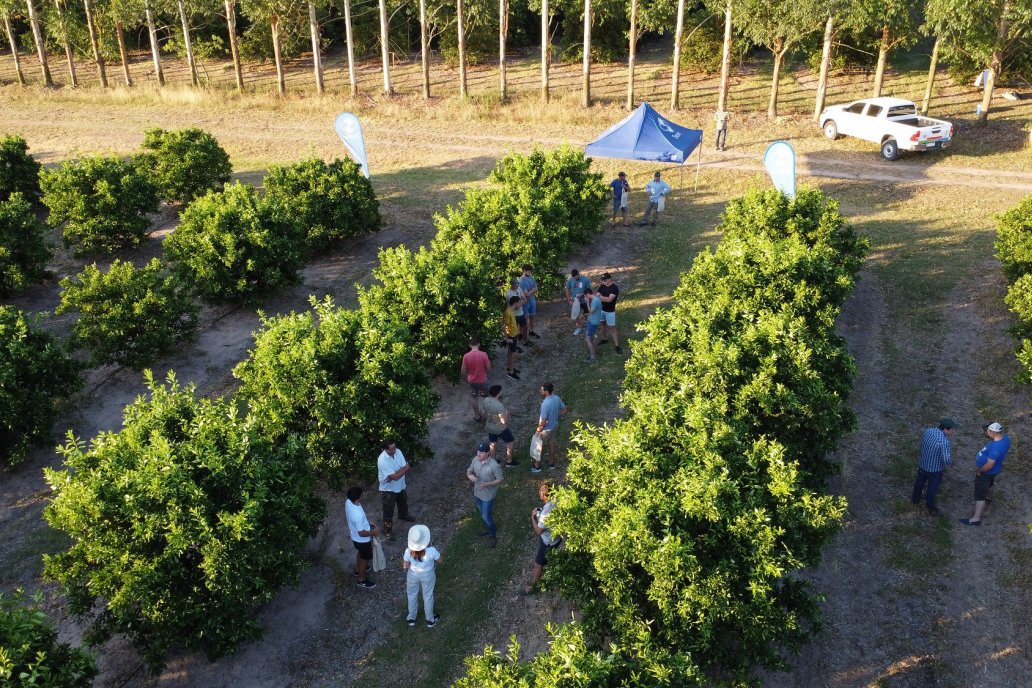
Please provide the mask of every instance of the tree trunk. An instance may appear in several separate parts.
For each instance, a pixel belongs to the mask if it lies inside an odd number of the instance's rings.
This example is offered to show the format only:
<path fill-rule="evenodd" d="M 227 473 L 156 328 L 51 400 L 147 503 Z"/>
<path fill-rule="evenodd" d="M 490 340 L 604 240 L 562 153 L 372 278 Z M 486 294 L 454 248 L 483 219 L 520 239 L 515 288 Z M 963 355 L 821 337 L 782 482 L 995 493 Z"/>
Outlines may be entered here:
<path fill-rule="evenodd" d="M 242 69 L 236 32 L 235 0 L 225 0 L 224 3 L 226 13 L 227 25 L 227 30 L 232 58 L 234 66 L 237 90 L 242 92 L 244 87 Z"/>
<path fill-rule="evenodd" d="M 508 100 L 507 85 L 506 56 L 506 44 L 508 28 L 508 5 L 507 0 L 499 0 L 499 57 L 500 99 L 503 103 Z"/>
<path fill-rule="evenodd" d="M 130 71 L 129 60 L 124 38 L 124 27 L 122 21 L 115 21 L 116 36 L 118 44 L 125 82 L 127 87 L 131 87 L 133 84 Z"/>
<path fill-rule="evenodd" d="M 99 43 L 99 36 L 95 19 L 91 0 L 84 0 L 84 6 L 89 36 L 98 71 L 100 81 L 103 88 L 108 88 L 105 61 Z"/>
<path fill-rule="evenodd" d="M 153 11 L 150 0 L 145 0 L 145 11 L 146 21 L 148 29 L 152 55 L 156 76 L 160 86 L 165 86 L 165 80 L 160 55 L 160 51 L 155 20 Z"/>
<path fill-rule="evenodd" d="M 1011 0 L 1004 0 L 1002 8 L 1000 13 L 996 39 L 990 61 L 987 77 L 985 81 L 983 97 L 978 116 L 979 123 L 986 123 L 991 105 L 996 78 L 1002 69 L 1002 63 L 1004 55 L 1004 50 L 1010 26 L 1009 17 L 1011 6 Z"/>
<path fill-rule="evenodd" d="M 430 86 L 429 53 L 429 45 L 426 8 L 426 0 L 420 0 L 420 30 L 421 52 L 422 86 L 424 100 L 429 100 L 431 96 Z"/>
<path fill-rule="evenodd" d="M 880 97 L 882 93 L 888 51 L 890 46 L 889 42 L 890 34 L 889 26 L 884 26 L 882 29 L 876 70 L 872 97 Z"/>
<path fill-rule="evenodd" d="M 730 57 L 731 43 L 732 15 L 731 0 L 727 1 L 725 13 L 725 29 L 721 70 L 721 77 L 718 95 L 717 111 L 727 112 L 727 102 L 729 86 Z"/>
<path fill-rule="evenodd" d="M 823 49 L 818 82 L 813 121 L 818 123 L 820 115 L 824 108 L 830 64 L 834 24 L 833 23 L 833 15 L 829 14 L 825 28 L 823 40 Z"/>
<path fill-rule="evenodd" d="M 927 115 L 932 94 L 933 86 L 937 70 L 937 65 L 941 40 L 941 36 L 937 35 L 933 48 L 925 92 L 921 107 L 921 115 Z"/>
<path fill-rule="evenodd" d="M 629 35 L 628 72 L 628 79 L 626 108 L 631 111 L 634 107 L 634 78 L 636 49 L 637 27 L 637 0 L 631 0 L 630 28 Z"/>
<path fill-rule="evenodd" d="M 541 98 L 543 103 L 547 103 L 550 97 L 549 88 L 550 34 L 550 29 L 548 0 L 542 0 L 541 34 Z"/>
<path fill-rule="evenodd" d="M 280 96 L 285 95 L 285 76 L 282 58 L 281 50 L 280 19 L 278 15 L 273 15 L 270 19 L 271 34 L 274 54 L 274 59 L 277 75 L 277 89 Z"/>
<path fill-rule="evenodd" d="M 64 46 L 71 87 L 76 88 L 78 84 L 74 55 L 74 50 L 69 39 L 67 31 L 67 27 L 64 22 L 64 15 L 61 4 L 61 0 L 55 0 L 55 9 L 59 26 L 62 34 L 62 39 Z"/>
<path fill-rule="evenodd" d="M 313 55 L 313 66 L 317 92 L 322 95 L 325 92 L 320 47 L 320 31 L 315 4 L 309 0 L 308 5 Z"/>
<path fill-rule="evenodd" d="M 45 51 L 45 45 L 34 5 L 34 0 L 27 0 L 28 16 L 33 35 L 42 72 L 45 86 L 54 86 Z"/>
<path fill-rule="evenodd" d="M 459 93 L 461 98 L 464 99 L 468 96 L 466 66 L 466 41 L 464 19 L 464 4 L 463 0 L 456 0 L 457 19 L 459 74 Z"/>
<path fill-rule="evenodd" d="M 590 107 L 592 103 L 590 88 L 591 66 L 591 40 L 592 18 L 592 0 L 584 0 L 584 30 L 583 53 L 583 85 L 582 89 L 583 95 L 582 102 L 582 106 L 586 108 Z"/>
<path fill-rule="evenodd" d="M 9 13 L 3 12 L 3 21 L 5 30 L 11 50 L 17 78 L 20 85 L 25 86 L 27 82 L 21 66 L 18 50 L 13 31 Z"/>
<path fill-rule="evenodd" d="M 775 120 L 777 117 L 777 105 L 779 93 L 779 89 L 780 73 L 787 50 L 782 39 L 775 43 L 775 48 L 773 52 L 774 61 L 773 68 L 773 73 L 770 96 L 767 115 L 769 120 Z"/>
<path fill-rule="evenodd" d="M 383 92 L 387 95 L 393 95 L 393 90 L 391 84 L 389 68 L 389 51 L 388 47 L 389 37 L 389 28 L 387 11 L 386 6 L 386 0 L 379 0 L 380 36 L 382 65 L 383 73 Z"/>
<path fill-rule="evenodd" d="M 349 84 L 352 96 L 356 95 L 358 91 L 355 67 L 353 32 L 350 8 L 350 0 L 343 0 L 347 49 L 348 71 Z"/>
<path fill-rule="evenodd" d="M 191 33 L 188 14 L 183 0 L 177 0 L 177 7 L 180 16 L 185 48 L 187 56 L 187 60 L 191 76 L 193 86 L 199 86 L 199 80 L 192 48 Z"/>
<path fill-rule="evenodd" d="M 685 0 L 678 0 L 673 59 L 671 91 L 671 110 L 679 110 L 679 80 L 684 24 Z"/>

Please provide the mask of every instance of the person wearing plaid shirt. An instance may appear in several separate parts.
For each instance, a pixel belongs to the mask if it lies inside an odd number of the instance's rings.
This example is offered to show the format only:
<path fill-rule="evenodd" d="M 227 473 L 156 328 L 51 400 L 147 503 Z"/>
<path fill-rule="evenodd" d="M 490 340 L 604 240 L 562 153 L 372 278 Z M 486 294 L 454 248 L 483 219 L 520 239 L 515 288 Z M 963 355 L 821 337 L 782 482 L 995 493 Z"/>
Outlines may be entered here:
<path fill-rule="evenodd" d="M 956 426 L 952 418 L 945 417 L 940 420 L 938 427 L 926 429 L 922 434 L 919 463 L 912 495 L 912 504 L 918 505 L 924 492 L 928 514 L 936 515 L 940 513 L 936 505 L 936 495 L 942 480 L 946 467 L 952 463 L 950 440 Z"/>

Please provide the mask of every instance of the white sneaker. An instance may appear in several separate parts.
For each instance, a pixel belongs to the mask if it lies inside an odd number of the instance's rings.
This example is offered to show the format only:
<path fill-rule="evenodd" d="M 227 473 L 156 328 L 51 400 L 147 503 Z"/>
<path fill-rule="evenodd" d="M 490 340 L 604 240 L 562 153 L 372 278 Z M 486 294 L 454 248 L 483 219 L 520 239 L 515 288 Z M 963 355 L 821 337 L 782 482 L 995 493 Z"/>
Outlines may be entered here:
<path fill-rule="evenodd" d="M 582 328 L 578 327 L 574 330 L 573 335 L 573 336 L 577 336 L 581 334 L 582 330 Z"/>

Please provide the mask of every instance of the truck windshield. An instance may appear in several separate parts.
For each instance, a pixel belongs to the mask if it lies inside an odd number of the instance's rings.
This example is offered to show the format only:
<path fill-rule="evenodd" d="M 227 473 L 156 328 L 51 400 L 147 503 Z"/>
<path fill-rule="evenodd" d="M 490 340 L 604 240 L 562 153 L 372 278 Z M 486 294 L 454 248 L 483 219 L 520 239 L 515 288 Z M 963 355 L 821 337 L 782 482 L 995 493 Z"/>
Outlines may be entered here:
<path fill-rule="evenodd" d="M 890 106 L 887 116 L 890 118 L 908 116 L 914 116 L 917 114 L 915 105 L 911 104 L 905 105 Z"/>

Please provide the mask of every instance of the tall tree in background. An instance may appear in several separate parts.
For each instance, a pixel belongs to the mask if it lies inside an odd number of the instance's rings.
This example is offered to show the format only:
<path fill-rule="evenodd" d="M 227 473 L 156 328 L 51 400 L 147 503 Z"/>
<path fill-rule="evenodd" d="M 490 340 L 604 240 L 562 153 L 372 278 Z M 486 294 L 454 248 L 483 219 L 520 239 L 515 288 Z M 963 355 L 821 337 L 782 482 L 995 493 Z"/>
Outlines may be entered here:
<path fill-rule="evenodd" d="M 583 75 L 583 85 L 582 90 L 583 94 L 582 105 L 586 108 L 591 106 L 590 80 L 591 62 L 591 47 L 592 41 L 591 37 L 592 23 L 592 0 L 584 0 L 584 16 L 583 65 L 582 69 Z"/>
<path fill-rule="evenodd" d="M 277 74 L 277 91 L 281 96 L 285 94 L 285 70 L 282 51 L 282 40 L 285 22 L 297 22 L 299 15 L 299 0 L 244 0 L 242 7 L 249 17 L 256 20 L 267 22 L 270 26 L 274 60 Z"/>
<path fill-rule="evenodd" d="M 772 51 L 774 60 L 772 81 L 767 115 L 770 120 L 777 118 L 777 106 L 781 71 L 786 54 L 802 40 L 821 27 L 813 17 L 821 17 L 820 10 L 825 4 L 820 0 L 781 0 L 774 2 L 770 0 L 737 0 L 736 7 L 738 11 L 737 28 L 747 39 Z"/>
<path fill-rule="evenodd" d="M 133 83 L 128 52 L 125 40 L 125 28 L 127 24 L 131 29 L 139 24 L 144 14 L 144 4 L 139 0 L 109 0 L 105 6 L 105 14 L 114 25 L 124 80 L 127 87 L 131 87 Z"/>
<path fill-rule="evenodd" d="M 324 86 L 320 42 L 320 28 L 317 11 L 316 3 L 312 0 L 308 0 L 308 11 L 313 57 L 313 67 L 316 86 L 318 94 L 323 94 L 325 90 Z"/>
<path fill-rule="evenodd" d="M 53 81 L 49 67 L 46 54 L 45 43 L 34 3 L 34 0 L 26 0 L 26 4 L 28 12 L 28 18 L 32 32 L 43 77 L 45 86 L 54 86 Z"/>
<path fill-rule="evenodd" d="M 683 41 L 685 5 L 685 0 L 678 0 L 677 9 L 676 26 L 674 39 L 673 60 L 671 90 L 671 110 L 679 110 L 680 83 L 681 51 Z"/>
<path fill-rule="evenodd" d="M 732 27 L 732 5 L 731 0 L 726 0 L 725 10 L 725 18 L 723 50 L 721 68 L 721 75 L 718 94 L 717 110 L 726 112 L 729 86 L 730 58 Z"/>
<path fill-rule="evenodd" d="M 27 82 L 21 66 L 18 49 L 11 21 L 11 16 L 16 12 L 17 0 L 0 0 L 0 15 L 3 21 L 5 31 L 11 52 L 17 78 L 20 85 L 25 86 Z"/>
<path fill-rule="evenodd" d="M 99 79 L 103 88 L 107 88 L 108 84 L 104 57 L 100 45 L 99 32 L 92 0 L 83 0 L 89 36 L 91 45 L 98 71 Z"/>
<path fill-rule="evenodd" d="M 466 63 L 466 50 L 465 17 L 464 4 L 463 0 L 456 0 L 457 33 L 459 69 L 459 89 L 460 97 L 464 99 L 468 96 L 467 84 Z"/>
<path fill-rule="evenodd" d="M 550 29 L 549 0 L 541 0 L 541 96 L 542 102 L 547 103 L 550 97 L 549 88 L 550 39 Z"/>
<path fill-rule="evenodd" d="M 506 54 L 506 46 L 509 22 L 509 15 L 508 0 L 499 0 L 499 67 L 500 89 L 500 99 L 503 103 L 508 100 Z"/>
<path fill-rule="evenodd" d="M 835 21 L 834 12 L 829 9 L 824 29 L 823 40 L 822 58 L 820 64 L 813 119 L 814 123 L 818 121 L 825 104 L 833 41 Z"/>
<path fill-rule="evenodd" d="M 236 28 L 237 21 L 236 10 L 236 0 L 224 0 L 224 8 L 227 25 L 227 33 L 229 41 L 231 56 L 233 61 L 236 86 L 237 90 L 243 92 L 244 84 Z"/>
<path fill-rule="evenodd" d="M 421 55 L 422 86 L 424 99 L 428 100 L 431 96 L 429 63 L 430 57 L 429 53 L 430 49 L 428 31 L 428 23 L 426 0 L 420 0 L 420 33 Z"/>
<path fill-rule="evenodd" d="M 145 17 L 148 30 L 150 44 L 155 73 L 160 87 L 165 85 L 165 79 L 160 54 L 160 46 L 158 38 L 155 16 L 155 11 L 153 6 L 151 0 L 144 0 L 145 10 Z"/>
<path fill-rule="evenodd" d="M 67 12 L 62 0 L 54 0 L 54 5 L 56 30 L 60 34 L 66 57 L 66 61 L 69 74 L 70 86 L 76 88 L 78 84 L 74 53 L 74 49 L 70 40 L 68 23 L 71 19 Z"/>
<path fill-rule="evenodd" d="M 199 86 L 199 80 L 195 57 L 192 44 L 190 13 L 184 0 L 176 0 L 175 4 L 181 23 L 181 27 L 185 52 L 193 86 Z"/>
<path fill-rule="evenodd" d="M 630 25 L 628 33 L 628 79 L 626 105 L 626 109 L 630 110 L 634 110 L 634 75 L 635 69 L 636 47 L 638 36 L 637 20 L 638 8 L 638 4 L 637 0 L 631 0 L 630 15 L 629 17 Z"/>
<path fill-rule="evenodd" d="M 345 34 L 347 45 L 347 55 L 348 75 L 351 97 L 355 96 L 358 92 L 354 50 L 353 27 L 350 9 L 350 0 L 342 0 L 345 23 Z M 421 0 L 421 3 L 425 1 Z"/>
<path fill-rule="evenodd" d="M 942 40 L 941 35 L 936 35 L 934 44 L 930 59 L 930 63 L 925 92 L 922 102 L 920 111 L 922 115 L 927 115 L 932 95 L 933 88 L 937 70 L 940 47 Z"/>
<path fill-rule="evenodd" d="M 860 31 L 876 27 L 879 29 L 878 56 L 873 88 L 872 97 L 880 97 L 883 89 L 885 73 L 889 52 L 898 46 L 912 44 L 917 35 L 917 26 L 922 3 L 904 0 L 860 0 L 853 3 L 853 10 L 850 14 L 850 22 L 853 27 Z"/>
<path fill-rule="evenodd" d="M 383 75 L 383 91 L 385 95 L 393 95 L 393 90 L 391 83 L 389 65 L 389 23 L 386 5 L 386 0 L 379 0 L 380 40 Z"/>

